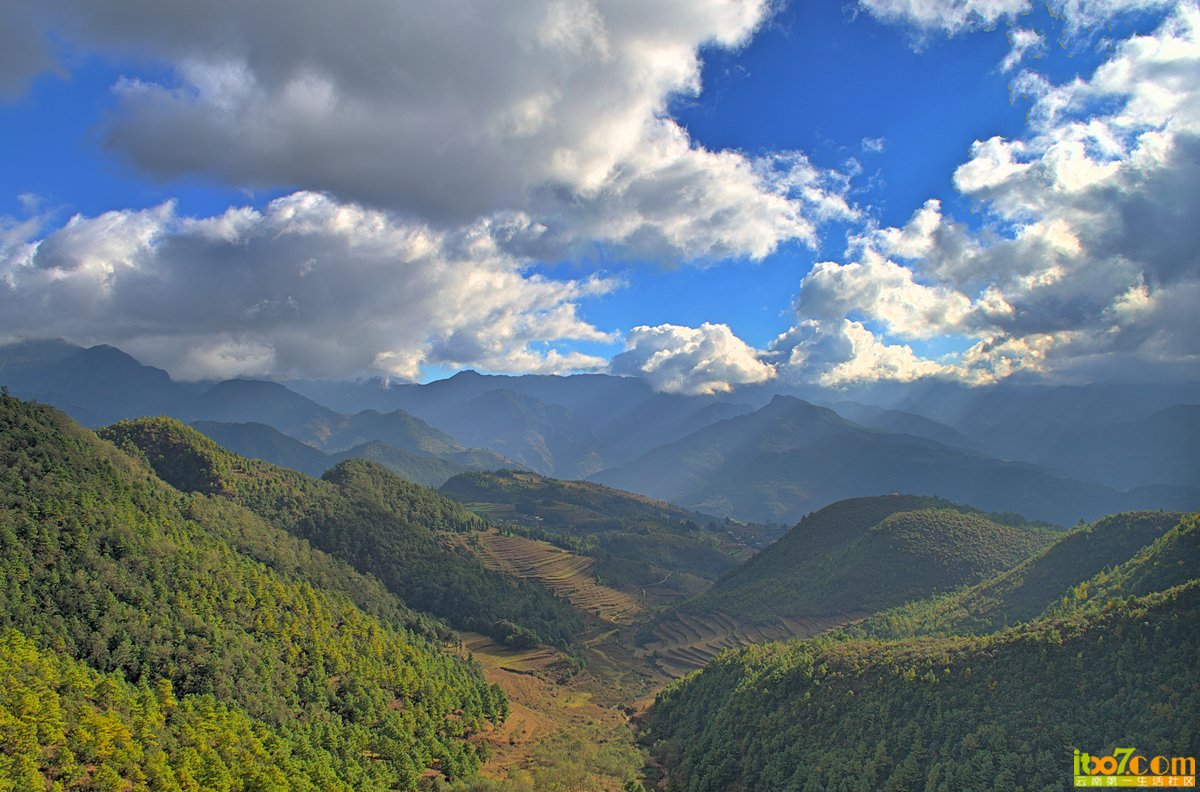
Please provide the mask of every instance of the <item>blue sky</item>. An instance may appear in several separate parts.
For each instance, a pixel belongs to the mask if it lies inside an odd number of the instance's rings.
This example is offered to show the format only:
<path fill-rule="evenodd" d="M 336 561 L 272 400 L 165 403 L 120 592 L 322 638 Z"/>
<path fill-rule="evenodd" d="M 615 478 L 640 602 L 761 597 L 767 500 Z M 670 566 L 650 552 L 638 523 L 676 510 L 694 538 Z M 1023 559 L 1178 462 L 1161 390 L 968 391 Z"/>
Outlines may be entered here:
<path fill-rule="evenodd" d="M 1159 0 L 1058 0 L 1047 7 L 1015 0 L 944 0 L 793 3 L 648 3 L 641 9 L 584 0 L 513 3 L 503 8 L 462 0 L 438 15 L 378 0 L 356 0 L 356 10 L 310 2 L 280 23 L 286 4 L 215 3 L 200 17 L 185 3 L 55 1 L 11 4 L 0 23 L 21 46 L 0 67 L 0 219 L 0 340 L 61 335 L 79 343 L 113 343 L 184 378 L 241 375 L 354 377 L 372 373 L 425 379 L 464 367 L 505 372 L 603 370 L 640 375 L 661 389 L 710 393 L 775 378 L 829 385 L 935 377 L 984 384 L 1015 376 L 1060 381 L 1195 377 L 1196 337 L 1174 309 L 1200 292 L 1198 243 L 1177 221 L 1195 212 L 1196 190 L 1172 175 L 1194 168 L 1198 71 L 1196 3 Z M 1138 235 L 1159 228 L 1151 245 Z"/>

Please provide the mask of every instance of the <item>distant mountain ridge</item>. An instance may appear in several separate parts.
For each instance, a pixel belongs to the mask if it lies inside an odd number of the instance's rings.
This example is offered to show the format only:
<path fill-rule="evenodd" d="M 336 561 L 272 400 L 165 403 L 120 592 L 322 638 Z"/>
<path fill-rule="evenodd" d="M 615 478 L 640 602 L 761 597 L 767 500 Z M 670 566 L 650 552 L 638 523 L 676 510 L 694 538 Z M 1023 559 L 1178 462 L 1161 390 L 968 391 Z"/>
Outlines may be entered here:
<path fill-rule="evenodd" d="M 829 410 L 792 397 L 776 396 L 766 407 L 749 414 L 717 422 L 672 443 L 660 447 L 623 466 L 598 473 L 591 478 L 617 488 L 635 490 L 697 510 L 759 521 L 793 521 L 810 511 L 842 499 L 891 492 L 925 492 L 992 511 L 1013 512 L 1063 525 L 1121 510 L 1155 507 L 1183 510 L 1200 506 L 1200 487 L 1170 484 L 1126 491 L 1063 476 L 1027 463 L 1005 461 L 922 437 L 867 428 L 847 420 Z"/>
<path fill-rule="evenodd" d="M 747 386 L 717 397 L 656 393 L 641 379 L 598 374 L 502 376 L 465 372 L 429 384 L 232 381 L 208 385 L 181 383 L 111 347 L 81 348 L 58 340 L 0 346 L 0 381 L 16 394 L 58 405 L 91 427 L 145 415 L 168 415 L 182 420 L 266 424 L 323 452 L 341 456 L 356 448 L 432 485 L 455 464 L 474 469 L 525 468 L 564 479 L 586 478 L 712 514 L 757 522 L 793 522 L 806 513 L 840 499 L 891 492 L 926 492 L 993 511 L 1013 511 L 1065 525 L 1111 512 L 1145 508 L 1192 509 L 1200 505 L 1200 383 L 1055 387 L 1012 383 L 974 389 L 948 382 L 879 383 L 838 392 L 810 386 L 787 386 L 795 393 L 841 408 L 842 414 L 772 390 L 777 384 Z M 313 467 L 319 460 L 302 452 L 291 457 Z M 409 453 L 437 456 L 441 462 L 411 460 Z M 272 452 L 288 456 L 278 444 L 264 443 Z"/>
<path fill-rule="evenodd" d="M 319 476 L 327 468 L 346 458 L 371 458 L 419 483 L 435 487 L 462 470 L 514 467 L 513 461 L 486 449 L 470 448 L 404 411 L 363 410 L 352 414 L 342 414 L 272 381 L 237 378 L 199 387 L 173 382 L 165 371 L 143 365 L 119 350 L 104 345 L 86 349 L 55 340 L 0 346 L 0 381 L 15 394 L 55 405 L 88 426 L 104 426 L 120 420 L 151 416 L 166 416 L 201 425 L 239 452 Z"/>

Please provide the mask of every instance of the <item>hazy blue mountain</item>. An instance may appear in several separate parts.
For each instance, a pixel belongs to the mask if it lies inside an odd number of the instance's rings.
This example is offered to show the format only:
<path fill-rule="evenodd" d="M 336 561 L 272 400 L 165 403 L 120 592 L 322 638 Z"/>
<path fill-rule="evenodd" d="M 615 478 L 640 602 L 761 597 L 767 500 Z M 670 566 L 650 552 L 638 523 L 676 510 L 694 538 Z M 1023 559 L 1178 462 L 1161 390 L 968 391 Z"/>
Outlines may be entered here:
<path fill-rule="evenodd" d="M 253 422 L 240 423 L 212 421 L 195 421 L 191 426 L 224 448 L 246 457 L 255 458 L 296 470 L 317 478 L 335 464 L 335 460 L 324 452 L 285 434 L 266 424 Z"/>
<path fill-rule="evenodd" d="M 455 406 L 452 420 L 444 414 L 439 421 L 444 425 L 453 424 L 457 429 L 456 435 L 469 445 L 488 447 L 538 472 L 548 473 L 571 468 L 577 458 L 596 444 L 595 436 L 564 407 L 547 403 L 536 398 L 506 389 L 497 389 L 484 392 Z"/>
<path fill-rule="evenodd" d="M 59 340 L 25 342 L 0 347 L 0 382 L 14 395 L 57 406 L 85 425 L 96 426 L 124 418 L 148 414 L 180 414 L 191 410 L 193 395 L 172 381 L 165 371 L 144 365 L 118 349 L 106 345 L 84 348 Z"/>
<path fill-rule="evenodd" d="M 722 472 L 740 468 L 750 463 L 760 454 L 806 447 L 823 437 L 867 430 L 841 417 L 834 412 L 791 397 L 778 396 L 765 407 L 750 414 L 717 422 L 674 442 L 658 447 L 625 466 L 600 472 L 592 477 L 596 481 L 627 490 L 643 492 L 654 497 L 688 506 L 681 499 L 705 488 Z"/>
<path fill-rule="evenodd" d="M 277 383 L 262 380 L 236 379 L 219 383 L 198 396 L 192 417 L 196 419 L 236 423 L 254 422 L 269 425 L 288 435 L 307 442 L 318 444 L 324 441 L 341 418 L 339 414 Z"/>
<path fill-rule="evenodd" d="M 1064 522 L 1135 507 L 1185 509 L 1195 506 L 1200 470 L 1200 384 L 1049 386 L 1008 383 L 982 389 L 941 382 L 875 384 L 834 393 L 810 386 L 790 389 L 837 405 L 844 415 L 812 413 L 779 417 L 802 402 L 792 397 L 768 403 L 773 384 L 743 388 L 719 398 L 656 393 L 641 379 L 606 375 L 498 376 L 466 372 L 428 384 L 304 382 L 278 383 L 243 379 L 216 383 L 181 383 L 111 347 L 83 348 L 60 341 L 37 341 L 0 347 L 0 383 L 19 395 L 51 403 L 91 426 L 143 415 L 166 415 L 186 420 L 265 424 L 323 451 L 342 451 L 374 442 L 412 453 L 433 453 L 467 468 L 525 467 L 564 478 L 586 477 L 710 511 L 768 521 L 789 520 L 838 498 L 902 490 L 934 493 L 993 509 L 1012 509 Z"/>
<path fill-rule="evenodd" d="M 540 473 L 575 479 L 629 461 L 644 452 L 721 419 L 751 411 L 752 405 L 726 403 L 715 398 L 656 393 L 641 379 L 603 375 L 546 376 L 502 376 L 463 371 L 445 380 L 420 385 L 388 383 L 378 379 L 349 383 L 299 381 L 288 383 L 294 390 L 341 411 L 403 409 L 470 446 L 490 448 Z"/>
<path fill-rule="evenodd" d="M 1105 422 L 1070 422 L 1054 419 L 1007 420 L 978 433 L 977 438 L 991 453 L 1007 458 L 1023 459 L 1062 471 L 1075 477 L 1121 487 L 1155 484 L 1195 485 L 1200 479 L 1200 404 L 1170 406 L 1142 418 Z"/>
<path fill-rule="evenodd" d="M 373 410 L 367 410 L 348 416 L 341 416 L 331 425 L 329 434 L 320 440 L 319 444 L 326 450 L 333 451 L 343 450 L 372 441 L 378 441 L 404 450 L 434 453 L 446 453 L 462 451 L 466 448 L 454 438 L 402 410 L 383 413 Z"/>
<path fill-rule="evenodd" d="M 453 477 L 468 471 L 490 471 L 512 466 L 512 461 L 478 449 L 444 454 L 432 454 L 399 449 L 378 441 L 371 441 L 329 456 L 334 463 L 352 459 L 364 459 L 376 462 L 405 480 L 431 488 L 437 488 Z"/>
<path fill-rule="evenodd" d="M 310 446 L 267 425 L 259 423 L 227 423 L 211 421 L 196 421 L 192 426 L 222 446 L 241 455 L 283 466 L 317 477 L 338 463 L 350 459 L 366 459 L 377 462 L 407 481 L 430 487 L 438 487 L 454 476 L 469 470 L 492 470 L 513 466 L 512 460 L 478 449 L 461 450 L 440 454 L 400 449 L 378 441 L 370 441 L 342 451 L 329 453 Z"/>
<path fill-rule="evenodd" d="M 1074 423 L 1099 423 L 1135 420 L 1176 404 L 1200 402 L 1200 382 L 1065 385 L 1059 386 L 1013 382 L 1004 382 L 988 387 L 970 387 L 952 382 L 928 381 L 913 383 L 885 383 L 848 392 L 844 398 L 918 414 L 951 426 L 970 436 L 997 424 L 1030 419 L 1051 419 Z"/>
<path fill-rule="evenodd" d="M 847 419 L 866 427 L 901 434 L 907 434 L 934 440 L 945 445 L 978 450 L 981 444 L 950 426 L 914 413 L 850 401 L 841 401 L 826 405 Z"/>
<path fill-rule="evenodd" d="M 592 479 L 612 486 L 639 492 L 701 511 L 756 521 L 794 521 L 809 512 L 843 498 L 898 492 L 913 492 L 939 496 L 991 511 L 1009 511 L 1065 525 L 1111 512 L 1141 508 L 1189 509 L 1200 502 L 1200 490 L 1191 486 L 1161 486 L 1125 491 L 1066 477 L 1029 464 L 1004 461 L 923 438 L 870 429 L 851 422 L 830 411 L 790 397 L 778 397 L 766 407 L 751 414 L 719 422 L 648 453 L 629 464 L 597 474 Z"/>

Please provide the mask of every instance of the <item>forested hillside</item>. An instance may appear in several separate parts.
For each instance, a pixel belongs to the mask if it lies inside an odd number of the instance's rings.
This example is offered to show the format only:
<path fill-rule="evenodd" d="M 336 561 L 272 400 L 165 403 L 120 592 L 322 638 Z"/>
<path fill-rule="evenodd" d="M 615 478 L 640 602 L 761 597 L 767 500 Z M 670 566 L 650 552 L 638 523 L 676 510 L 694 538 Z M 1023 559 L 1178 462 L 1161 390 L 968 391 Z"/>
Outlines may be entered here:
<path fill-rule="evenodd" d="M 875 611 L 971 583 L 1018 564 L 1057 535 L 1051 529 L 1014 518 L 986 514 L 936 498 L 900 495 L 844 500 L 805 517 L 780 540 L 718 581 L 711 590 L 688 606 L 693 610 L 718 610 L 742 620 L 765 623 L 781 617 L 825 617 L 852 612 Z"/>
<path fill-rule="evenodd" d="M 0 683 L 0 785 L 16 789 L 47 788 L 54 783 L 96 789 L 415 789 L 421 775 L 436 771 L 457 778 L 479 767 L 479 753 L 465 737 L 508 712 L 503 693 L 483 682 L 477 667 L 439 650 L 440 629 L 410 612 L 382 587 L 224 499 L 182 493 L 157 479 L 141 460 L 109 445 L 54 410 L 5 396 L 0 401 Z M 185 457 L 170 470 L 190 481 L 216 485 L 215 469 L 200 469 Z"/>
<path fill-rule="evenodd" d="M 1063 598 L 1080 598 L 1087 589 L 1087 581 L 1106 569 L 1124 564 L 1144 548 L 1157 547 L 1159 538 L 1174 528 L 1190 536 L 1195 532 L 1195 518 L 1168 512 L 1135 512 L 1109 516 L 1094 523 L 1079 526 L 1016 567 L 971 587 L 940 597 L 916 601 L 876 614 L 858 624 L 844 628 L 849 634 L 879 638 L 893 638 L 924 635 L 980 634 L 1038 617 L 1052 604 Z M 1181 570 L 1194 572 L 1198 568 L 1192 563 Z M 1166 585 L 1144 590 L 1140 593 L 1161 589 Z M 1186 577 L 1172 581 L 1182 582 Z"/>
<path fill-rule="evenodd" d="M 1070 786 L 1072 749 L 1101 752 L 1117 742 L 1167 756 L 1195 756 L 1200 750 L 1196 714 L 1200 709 L 1196 662 L 1200 647 L 1200 583 L 1194 581 L 1144 598 L 1113 600 L 988 636 L 895 641 L 838 641 L 823 639 L 764 645 L 722 655 L 705 669 L 662 693 L 650 714 L 649 726 L 657 757 L 669 768 L 671 790 L 769 792 L 927 789 L 933 792 L 1062 788 Z"/>
<path fill-rule="evenodd" d="M 445 548 L 436 533 L 478 530 L 485 522 L 458 504 L 426 488 L 402 480 L 379 465 L 365 460 L 346 460 L 328 471 L 321 480 L 294 471 L 229 453 L 198 432 L 172 419 L 140 419 L 118 423 L 101 431 L 102 436 L 141 452 L 160 477 L 181 490 L 223 496 L 380 580 L 410 606 L 440 616 L 456 627 L 483 632 L 501 641 L 539 641 L 567 647 L 582 624 L 580 615 L 568 604 L 536 584 L 519 582 L 484 567 L 473 555 Z"/>

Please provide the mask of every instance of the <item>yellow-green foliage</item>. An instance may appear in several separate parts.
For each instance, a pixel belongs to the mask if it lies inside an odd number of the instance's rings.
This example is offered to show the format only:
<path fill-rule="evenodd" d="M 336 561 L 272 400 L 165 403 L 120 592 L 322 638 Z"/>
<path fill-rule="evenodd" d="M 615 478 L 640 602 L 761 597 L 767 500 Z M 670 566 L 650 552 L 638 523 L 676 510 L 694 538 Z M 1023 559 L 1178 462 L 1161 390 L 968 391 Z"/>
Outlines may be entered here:
<path fill-rule="evenodd" d="M 153 476 L 142 464 L 51 410 L 4 396 L 0 410 L 0 629 L 18 629 L 41 650 L 73 658 L 106 676 L 95 684 L 107 691 L 124 679 L 156 691 L 167 681 L 186 707 L 216 707 L 211 718 L 232 718 L 229 725 L 293 753 L 321 788 L 412 789 L 424 768 L 436 767 L 452 777 L 470 774 L 481 759 L 464 737 L 484 724 L 505 717 L 508 706 L 499 690 L 483 682 L 478 668 L 443 653 L 425 635 L 412 632 L 407 610 L 373 583 L 353 597 L 348 592 L 361 577 L 325 556 L 306 551 L 276 528 L 252 539 L 226 523 L 254 519 L 234 504 L 214 511 L 201 496 L 181 494 Z M 118 788 L 148 773 L 156 754 L 131 721 L 105 720 L 108 710 L 94 698 L 106 735 L 135 745 L 90 781 L 94 788 Z M 271 789 L 271 783 L 233 784 L 216 770 L 201 789 Z M 214 740 L 202 751 L 220 751 L 214 736 L 204 731 L 207 713 L 196 716 L 195 740 Z M 6 716 L 21 719 L 25 697 L 4 703 Z"/>
<path fill-rule="evenodd" d="M 40 648 L 17 630 L 0 631 L 0 790 L 44 789 L 48 780 L 53 788 L 157 790 L 275 789 L 314 790 L 349 787 L 326 766 L 297 755 L 303 744 L 276 734 L 266 725 L 208 695 L 175 697 L 170 681 L 161 678 L 155 685 L 131 685 L 116 673 L 101 674 L 74 660 Z"/>

